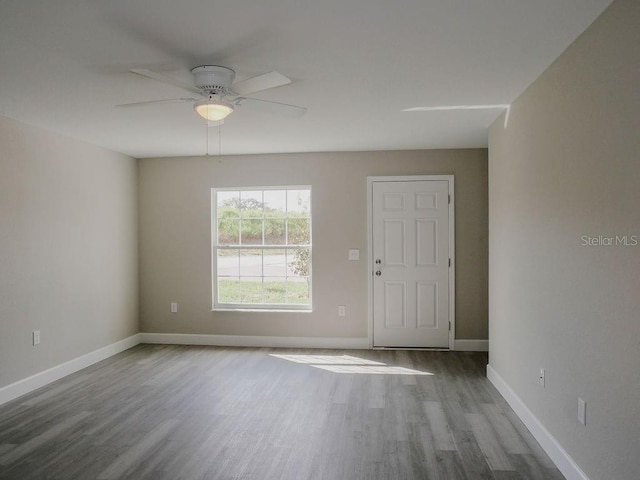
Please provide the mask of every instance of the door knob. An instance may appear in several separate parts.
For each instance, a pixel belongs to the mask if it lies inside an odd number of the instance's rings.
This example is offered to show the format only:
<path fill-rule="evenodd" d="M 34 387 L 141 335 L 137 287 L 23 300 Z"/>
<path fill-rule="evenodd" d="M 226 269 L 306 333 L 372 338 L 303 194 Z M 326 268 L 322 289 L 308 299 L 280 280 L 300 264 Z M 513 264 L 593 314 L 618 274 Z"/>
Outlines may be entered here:
<path fill-rule="evenodd" d="M 381 259 L 376 259 L 375 262 L 375 264 L 379 265 L 380 263 L 381 265 Z"/>
<path fill-rule="evenodd" d="M 378 269 L 375 273 L 376 276 L 381 276 L 382 272 L 379 270 Z"/>

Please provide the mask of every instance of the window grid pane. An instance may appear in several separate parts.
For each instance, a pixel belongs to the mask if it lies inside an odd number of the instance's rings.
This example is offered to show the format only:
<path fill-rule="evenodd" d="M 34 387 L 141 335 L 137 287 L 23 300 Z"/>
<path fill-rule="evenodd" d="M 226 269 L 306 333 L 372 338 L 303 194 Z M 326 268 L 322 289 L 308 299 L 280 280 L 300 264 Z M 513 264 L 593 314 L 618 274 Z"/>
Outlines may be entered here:
<path fill-rule="evenodd" d="M 217 291 L 216 303 L 241 308 L 244 304 L 255 307 L 270 306 L 290 306 L 294 309 L 306 308 L 310 306 L 311 221 L 310 216 L 310 189 L 297 187 L 292 189 L 242 190 L 224 190 L 215 192 L 215 214 L 218 218 L 216 225 L 218 229 L 215 245 L 217 264 L 214 274 L 214 285 Z"/>

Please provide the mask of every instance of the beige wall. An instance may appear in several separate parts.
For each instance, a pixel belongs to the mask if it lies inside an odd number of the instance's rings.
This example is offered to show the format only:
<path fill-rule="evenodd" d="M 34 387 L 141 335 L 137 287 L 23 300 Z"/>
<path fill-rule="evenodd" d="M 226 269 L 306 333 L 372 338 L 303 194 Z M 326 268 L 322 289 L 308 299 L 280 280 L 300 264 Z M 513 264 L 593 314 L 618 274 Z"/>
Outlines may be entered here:
<path fill-rule="evenodd" d="M 512 106 L 506 129 L 501 118 L 491 127 L 489 143 L 490 279 L 490 365 L 501 376 L 592 480 L 630 480 L 639 476 L 640 402 L 640 246 L 583 246 L 582 236 L 640 235 L 640 3 L 636 0 L 616 1 Z M 587 400 L 587 427 L 577 422 L 577 397 Z M 539 368 L 546 368 L 547 387 L 543 390 L 538 383 Z"/>
<path fill-rule="evenodd" d="M 0 117 L 0 387 L 4 386 L 127 337 L 138 332 L 136 170 L 134 159 Z M 41 330 L 41 345 L 32 347 L 31 331 Z"/>
<path fill-rule="evenodd" d="M 139 161 L 140 275 L 141 331 L 149 333 L 177 333 L 308 337 L 367 337 L 367 232 L 366 177 L 379 175 L 454 174 L 456 197 L 456 290 L 456 339 L 487 339 L 487 153 L 485 149 L 459 150 L 299 154 L 214 157 L 145 159 Z M 313 313 L 248 313 L 211 311 L 210 188 L 215 187 L 269 186 L 272 185 L 311 185 L 313 198 Z M 361 261 L 347 261 L 349 248 L 361 249 Z M 346 305 L 347 317 L 337 317 L 337 305 Z M 179 313 L 170 314 L 170 302 L 179 302 Z"/>

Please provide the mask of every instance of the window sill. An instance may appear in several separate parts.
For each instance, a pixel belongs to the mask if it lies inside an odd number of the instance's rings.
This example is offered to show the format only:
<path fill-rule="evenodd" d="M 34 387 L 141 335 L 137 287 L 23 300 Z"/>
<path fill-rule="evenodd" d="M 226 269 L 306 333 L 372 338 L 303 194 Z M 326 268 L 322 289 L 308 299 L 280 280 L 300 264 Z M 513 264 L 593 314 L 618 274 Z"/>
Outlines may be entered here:
<path fill-rule="evenodd" d="M 215 308 L 211 310 L 214 312 L 229 312 L 252 313 L 312 313 L 312 309 L 272 309 L 238 308 Z"/>

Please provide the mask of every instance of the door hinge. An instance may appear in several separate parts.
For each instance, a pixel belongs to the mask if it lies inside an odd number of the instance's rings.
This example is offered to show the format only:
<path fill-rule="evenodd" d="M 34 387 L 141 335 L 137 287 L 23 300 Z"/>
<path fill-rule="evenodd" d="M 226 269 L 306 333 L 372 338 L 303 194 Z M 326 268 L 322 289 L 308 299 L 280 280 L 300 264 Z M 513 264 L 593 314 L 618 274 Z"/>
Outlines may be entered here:
<path fill-rule="evenodd" d="M 451 258 L 449 258 L 448 261 L 448 266 L 451 267 Z"/>
<path fill-rule="evenodd" d="M 448 202 L 450 205 L 451 201 L 451 196 L 452 195 L 448 194 Z"/>
<path fill-rule="evenodd" d="M 451 331 L 451 321 L 449 321 L 448 324 L 448 330 Z"/>

